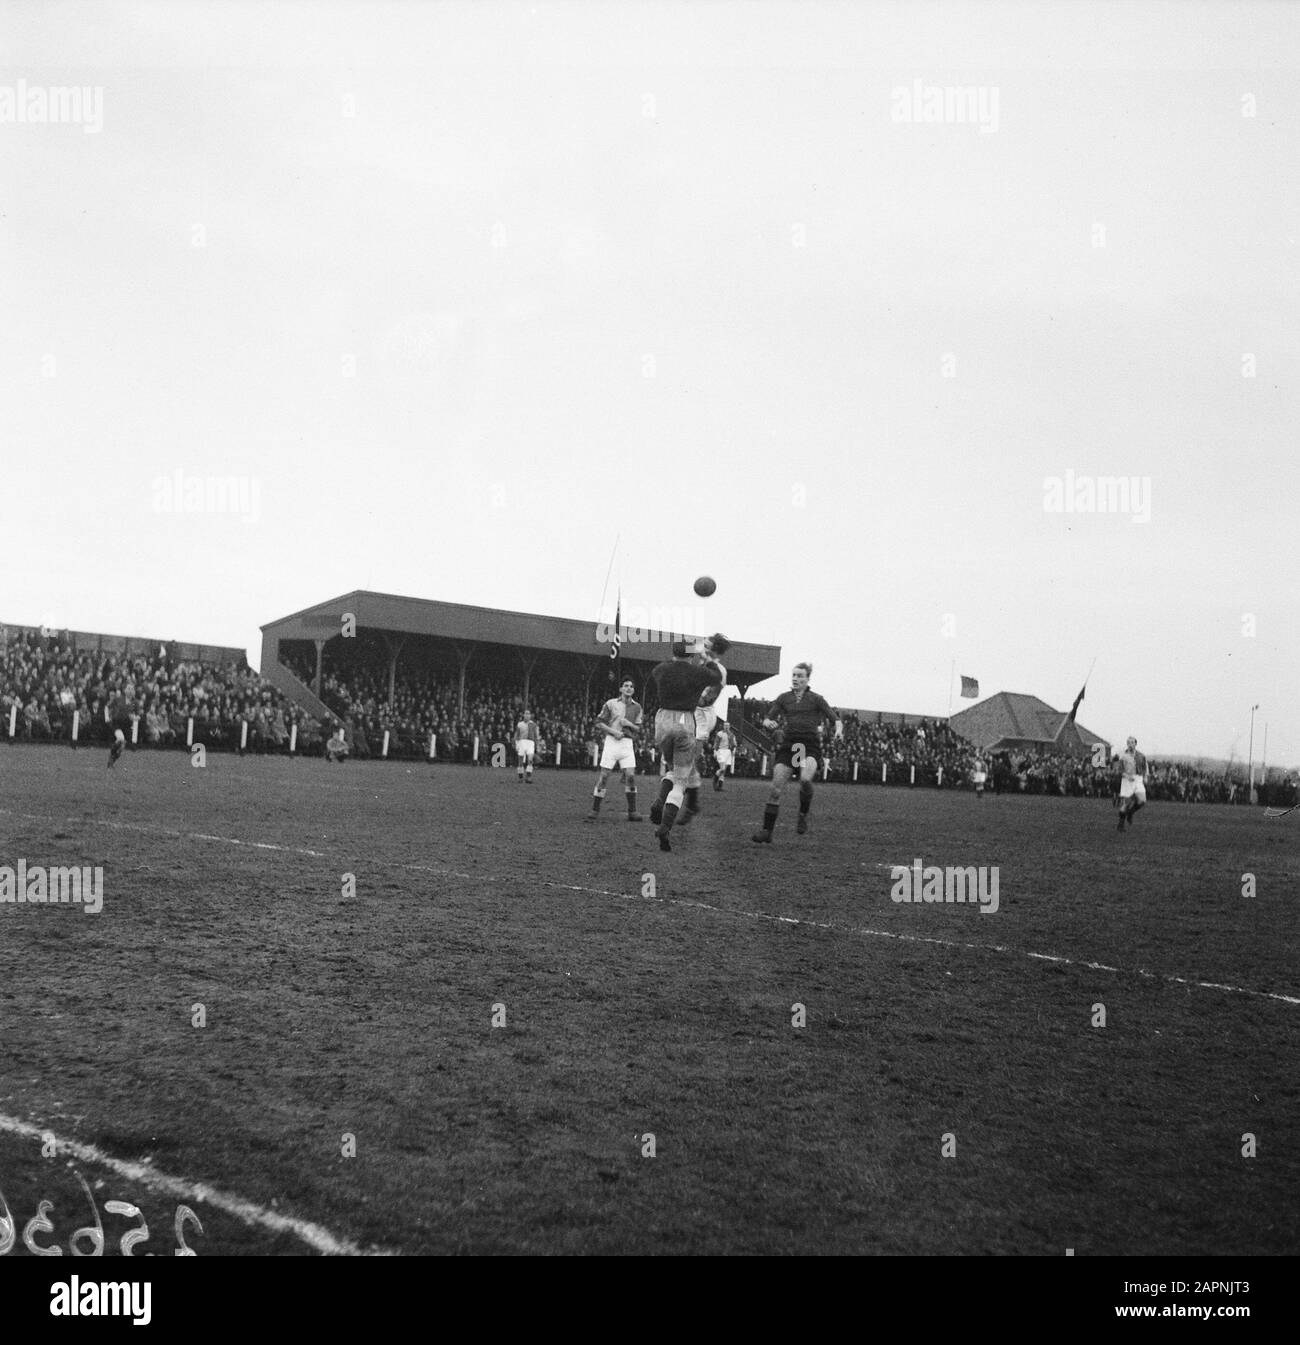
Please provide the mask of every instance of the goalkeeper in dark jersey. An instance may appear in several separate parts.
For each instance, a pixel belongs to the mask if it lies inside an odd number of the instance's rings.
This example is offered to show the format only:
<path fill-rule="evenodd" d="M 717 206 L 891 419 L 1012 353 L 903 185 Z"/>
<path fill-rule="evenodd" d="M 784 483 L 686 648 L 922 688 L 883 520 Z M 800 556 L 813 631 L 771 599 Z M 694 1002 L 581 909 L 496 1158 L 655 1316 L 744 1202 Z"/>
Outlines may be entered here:
<path fill-rule="evenodd" d="M 668 793 L 651 806 L 650 819 L 656 825 L 661 851 L 671 851 L 669 835 L 683 805 L 686 821 L 699 810 L 699 776 L 697 766 L 695 709 L 704 690 L 721 688 L 723 677 L 719 664 L 709 659 L 702 666 L 695 663 L 686 643 L 679 641 L 672 646 L 673 659 L 659 664 L 650 673 L 657 690 L 659 707 L 655 722 L 655 743 L 670 771 Z"/>
<path fill-rule="evenodd" d="M 822 741 L 823 721 L 833 724 L 836 738 L 842 736 L 842 726 L 834 710 L 822 696 L 808 688 L 813 665 L 803 662 L 795 666 L 792 675 L 792 689 L 779 696 L 772 704 L 763 725 L 773 731 L 783 724 L 784 730 L 774 765 L 772 787 L 768 797 L 761 829 L 753 834 L 752 840 L 757 843 L 771 843 L 784 786 L 796 770 L 800 777 L 800 811 L 796 829 L 799 835 L 808 830 L 808 816 L 813 796 L 813 781 L 823 754 Z"/>

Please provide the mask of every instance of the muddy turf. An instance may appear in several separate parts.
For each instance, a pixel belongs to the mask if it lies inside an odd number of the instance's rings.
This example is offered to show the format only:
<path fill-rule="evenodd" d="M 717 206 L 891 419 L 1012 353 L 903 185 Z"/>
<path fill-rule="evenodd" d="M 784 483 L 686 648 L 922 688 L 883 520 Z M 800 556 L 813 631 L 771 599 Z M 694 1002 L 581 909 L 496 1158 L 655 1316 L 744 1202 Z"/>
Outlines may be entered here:
<path fill-rule="evenodd" d="M 103 909 L 0 902 L 0 1189 L 16 1226 L 15 1256 L 41 1200 L 53 1202 L 34 1242 L 64 1246 L 94 1219 L 77 1174 L 92 1188 L 110 1256 L 140 1221 L 104 1211 L 109 1199 L 137 1205 L 150 1234 L 134 1251 L 172 1255 L 178 1206 L 195 1211 L 182 1236 L 198 1255 L 370 1250 L 398 1253 L 622 1253 L 1279 1254 L 1300 1250 L 1300 881 L 1300 816 L 1267 822 L 1259 809 L 1151 804 L 1122 835 L 1106 802 L 819 786 L 807 836 L 795 835 L 796 791 L 788 790 L 772 846 L 752 845 L 767 785 L 733 779 L 662 855 L 648 823 L 629 825 L 616 780 L 597 826 L 584 825 L 595 775 L 542 769 L 531 786 L 500 769 L 209 756 L 202 770 L 181 754 L 131 754 L 111 773 L 104 752 L 0 746 L 0 866 L 102 865 Z M 1000 906 L 893 902 L 891 865 L 997 866 Z M 655 781 L 639 776 L 641 812 L 649 812 Z"/>

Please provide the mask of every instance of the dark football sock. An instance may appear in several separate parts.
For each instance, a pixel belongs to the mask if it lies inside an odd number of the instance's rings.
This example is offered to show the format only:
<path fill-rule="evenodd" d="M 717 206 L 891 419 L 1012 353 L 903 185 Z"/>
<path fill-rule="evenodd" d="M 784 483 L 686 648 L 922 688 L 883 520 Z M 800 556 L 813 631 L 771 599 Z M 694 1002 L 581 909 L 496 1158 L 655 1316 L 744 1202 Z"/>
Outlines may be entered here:
<path fill-rule="evenodd" d="M 665 833 L 671 830 L 678 814 L 679 809 L 678 805 L 667 803 L 664 807 L 660 830 Z"/>
<path fill-rule="evenodd" d="M 762 825 L 762 829 L 771 832 L 774 830 L 780 805 L 766 804 Z"/>
<path fill-rule="evenodd" d="M 811 784 L 803 783 L 800 787 L 799 802 L 801 814 L 808 814 L 813 796 L 813 788 Z"/>

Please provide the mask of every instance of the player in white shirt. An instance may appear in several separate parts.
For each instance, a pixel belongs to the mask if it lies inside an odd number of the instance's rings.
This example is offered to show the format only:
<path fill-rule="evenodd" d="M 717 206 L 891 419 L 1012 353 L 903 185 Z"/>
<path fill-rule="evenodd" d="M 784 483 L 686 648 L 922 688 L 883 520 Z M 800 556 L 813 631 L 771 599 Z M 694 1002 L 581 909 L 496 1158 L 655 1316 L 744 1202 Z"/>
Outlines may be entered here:
<path fill-rule="evenodd" d="M 734 731 L 726 720 L 720 719 L 715 735 L 714 758 L 717 766 L 713 787 L 715 792 L 723 789 L 723 778 L 727 769 L 733 765 L 736 739 Z"/>
<path fill-rule="evenodd" d="M 720 660 L 730 649 L 732 643 L 724 636 L 718 633 L 701 640 L 697 648 L 697 655 L 700 660 L 711 660 L 716 663 L 723 676 L 722 688 L 710 700 L 712 689 L 702 693 L 700 705 L 695 712 L 697 741 L 701 754 L 720 721 L 725 721 L 727 716 L 727 703 L 731 694 L 731 689 L 726 682 L 727 672 Z"/>
<path fill-rule="evenodd" d="M 593 792 L 592 809 L 585 819 L 589 824 L 595 821 L 606 794 L 607 782 L 611 771 L 621 768 L 626 798 L 628 822 L 637 822 L 644 819 L 636 810 L 635 755 L 635 737 L 642 727 L 643 708 L 634 698 L 634 681 L 626 676 L 621 683 L 620 696 L 605 702 L 596 720 L 604 733 L 604 747 L 600 762 L 600 773 Z"/>
<path fill-rule="evenodd" d="M 516 726 L 515 738 L 518 766 L 518 780 L 532 783 L 533 765 L 539 733 L 538 727 L 526 707 L 521 712 L 521 717 Z"/>
<path fill-rule="evenodd" d="M 1144 754 L 1137 750 L 1137 741 L 1135 737 L 1129 736 L 1125 752 L 1121 755 L 1120 808 L 1118 830 L 1124 831 L 1126 821 L 1131 829 L 1132 816 L 1147 803 L 1144 779 L 1147 763 Z"/>

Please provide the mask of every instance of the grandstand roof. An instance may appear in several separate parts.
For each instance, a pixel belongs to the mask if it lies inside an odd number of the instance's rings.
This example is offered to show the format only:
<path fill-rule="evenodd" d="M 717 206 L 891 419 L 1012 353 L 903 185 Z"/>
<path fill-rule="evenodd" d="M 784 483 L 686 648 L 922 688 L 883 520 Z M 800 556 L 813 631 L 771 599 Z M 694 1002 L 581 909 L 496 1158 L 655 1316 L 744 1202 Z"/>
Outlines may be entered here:
<path fill-rule="evenodd" d="M 343 613 L 354 615 L 357 628 L 423 636 L 464 643 L 472 642 L 604 658 L 609 652 L 609 632 L 594 621 L 515 612 L 421 598 L 355 590 L 263 625 L 263 664 L 278 657 L 278 641 L 328 639 L 341 633 Z M 724 660 L 731 682 L 748 685 L 777 674 L 780 664 L 780 647 L 736 641 Z M 624 625 L 622 651 L 625 661 L 657 663 L 671 656 L 672 632 L 641 630 Z M 666 638 L 649 639 L 650 634 Z"/>
<path fill-rule="evenodd" d="M 1066 712 L 1055 710 L 1038 697 L 1025 693 L 1001 692 L 975 705 L 952 715 L 948 721 L 953 730 L 982 748 L 995 751 L 1004 748 L 1059 745 L 1063 750 L 1078 750 Z M 1105 741 L 1076 722 L 1077 740 L 1085 750 Z"/>

